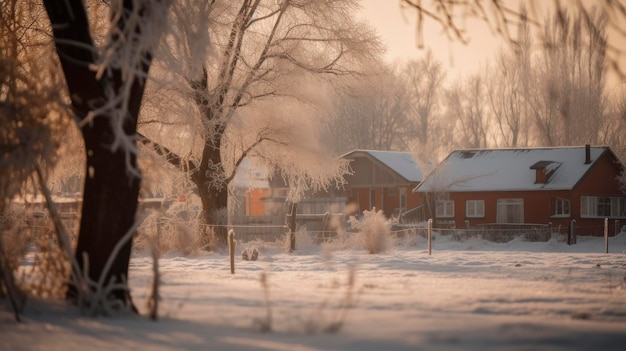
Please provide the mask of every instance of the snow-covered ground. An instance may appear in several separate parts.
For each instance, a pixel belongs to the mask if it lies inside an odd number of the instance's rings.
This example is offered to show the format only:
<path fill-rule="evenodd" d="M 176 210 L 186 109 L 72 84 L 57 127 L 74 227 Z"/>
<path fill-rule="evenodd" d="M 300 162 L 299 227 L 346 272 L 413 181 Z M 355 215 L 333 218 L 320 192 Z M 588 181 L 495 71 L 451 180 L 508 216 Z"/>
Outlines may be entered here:
<path fill-rule="evenodd" d="M 22 324 L 15 323 L 6 307 L 0 308 L 0 350 L 346 350 L 626 350 L 626 232 L 609 240 L 609 254 L 604 254 L 604 238 L 579 237 L 577 245 L 570 246 L 555 240 L 544 243 L 531 243 L 518 240 L 503 244 L 474 240 L 455 242 L 439 236 L 434 242 L 432 255 L 428 256 L 425 239 L 419 237 L 416 245 L 401 245 L 384 254 L 371 255 L 361 249 L 309 245 L 290 255 L 275 245 L 256 243 L 260 253 L 258 261 L 236 260 L 236 273 L 231 275 L 226 254 L 204 253 L 191 258 L 169 253 L 159 261 L 162 278 L 160 320 L 156 322 L 129 313 L 110 317 L 88 318 L 68 306 L 32 302 L 27 307 Z M 137 255 L 132 258 L 130 276 L 133 296 L 138 307 L 144 310 L 151 280 L 151 258 L 146 255 Z"/>

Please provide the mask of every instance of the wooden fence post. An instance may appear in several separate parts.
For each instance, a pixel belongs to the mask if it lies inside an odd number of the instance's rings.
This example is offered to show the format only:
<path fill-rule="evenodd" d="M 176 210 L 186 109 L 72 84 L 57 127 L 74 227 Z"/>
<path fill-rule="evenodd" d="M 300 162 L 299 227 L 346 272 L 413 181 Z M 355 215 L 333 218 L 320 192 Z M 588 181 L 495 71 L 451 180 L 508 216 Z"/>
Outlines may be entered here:
<path fill-rule="evenodd" d="M 574 219 L 572 219 L 570 223 L 568 235 L 568 239 L 567 241 L 568 245 L 571 245 L 576 243 L 576 220 Z"/>
<path fill-rule="evenodd" d="M 605 253 L 608 253 L 608 218 L 605 218 L 604 221 L 604 230 L 605 248 Z"/>
<path fill-rule="evenodd" d="M 290 245 L 289 252 L 291 252 L 295 251 L 296 242 L 295 230 L 296 232 L 296 220 L 297 204 L 296 202 L 292 202 L 290 206 L 290 211 L 288 224 L 290 232 L 289 233 L 289 237 Z"/>
<path fill-rule="evenodd" d="M 235 274 L 235 265 L 234 261 L 235 251 L 234 232 L 233 228 L 228 231 L 228 245 L 230 260 L 230 266 L 231 274 Z"/>
<path fill-rule="evenodd" d="M 432 219 L 429 219 L 428 222 L 427 238 L 428 244 L 428 251 L 429 257 L 432 253 Z"/>

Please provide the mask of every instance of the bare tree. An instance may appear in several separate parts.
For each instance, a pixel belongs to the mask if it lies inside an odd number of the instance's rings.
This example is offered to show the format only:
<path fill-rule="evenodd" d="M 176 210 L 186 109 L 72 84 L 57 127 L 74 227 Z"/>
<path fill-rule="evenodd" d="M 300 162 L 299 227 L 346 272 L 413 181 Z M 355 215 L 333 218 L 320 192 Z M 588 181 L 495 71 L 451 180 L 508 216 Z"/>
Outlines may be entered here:
<path fill-rule="evenodd" d="M 336 77 L 359 72 L 360 61 L 377 55 L 380 50 L 370 29 L 354 21 L 355 0 L 285 1 L 242 0 L 241 1 L 215 1 L 210 32 L 215 49 L 196 74 L 186 77 L 190 91 L 188 95 L 195 104 L 200 117 L 191 134 L 201 134 L 201 144 L 196 153 L 192 151 L 176 152 L 168 143 L 168 160 L 189 171 L 191 179 L 197 185 L 203 208 L 203 219 L 206 224 L 224 224 L 228 195 L 228 186 L 237 167 L 246 156 L 255 153 L 258 159 L 263 159 L 270 168 L 279 168 L 289 179 L 297 193 L 309 186 L 316 188 L 327 185 L 327 179 L 338 179 L 337 174 L 345 170 L 345 166 L 329 157 L 325 157 L 326 173 L 311 169 L 303 163 L 293 162 L 294 157 L 280 157 L 304 152 L 320 159 L 323 154 L 313 143 L 310 147 L 298 146 L 295 129 L 302 128 L 303 119 L 296 118 L 299 113 L 321 106 L 316 87 L 324 92 L 328 83 Z M 294 109 L 296 105 L 304 107 L 302 111 Z M 228 137 L 245 134 L 245 138 Z M 315 128 L 309 130 L 309 134 L 317 132 Z M 320 110 L 309 115 L 326 112 Z M 313 183 L 304 186 L 303 181 Z"/>
<path fill-rule="evenodd" d="M 497 146 L 514 147 L 528 145 L 530 134 L 528 130 L 529 122 L 529 96 L 531 83 L 535 76 L 532 70 L 531 61 L 532 40 L 527 22 L 522 8 L 522 20 L 519 24 L 516 42 L 509 48 L 502 48 L 496 57 L 494 66 L 488 67 L 487 92 L 490 107 L 497 126 L 495 141 Z"/>
<path fill-rule="evenodd" d="M 511 147 L 521 146 L 527 144 L 527 131 L 524 127 L 526 120 L 524 119 L 523 110 L 525 103 L 524 95 L 522 94 L 520 81 L 523 79 L 514 65 L 515 61 L 503 51 L 497 56 L 495 65 L 490 72 L 489 77 L 486 82 L 487 86 L 486 89 L 490 107 L 497 126 L 497 134 L 495 142 L 498 146 Z"/>
<path fill-rule="evenodd" d="M 19 267 L 20 260 L 26 252 L 30 237 L 21 230 L 20 216 L 14 206 L 15 197 L 19 195 L 24 198 L 26 185 L 36 183 L 31 181 L 36 170 L 46 170 L 54 165 L 56 160 L 55 153 L 62 131 L 66 127 L 68 120 L 64 112 L 61 96 L 53 84 L 44 84 L 58 81 L 54 73 L 39 69 L 49 57 L 46 53 L 49 49 L 48 41 L 42 38 L 33 28 L 40 29 L 41 17 L 46 15 L 39 6 L 14 0 L 0 2 L 0 122 L 1 126 L 0 135 L 0 298 L 8 296 L 13 306 L 17 321 L 24 300 L 14 276 Z M 35 284 L 51 277 L 37 277 L 30 283 Z"/>
<path fill-rule="evenodd" d="M 406 85 L 408 100 L 411 107 L 411 120 L 413 128 L 411 134 L 419 140 L 420 144 L 426 145 L 431 142 L 431 134 L 433 125 L 440 116 L 441 96 L 443 92 L 443 86 L 445 78 L 445 73 L 442 63 L 436 60 L 430 50 L 427 50 L 424 59 L 410 61 L 406 64 L 401 73 Z"/>
<path fill-rule="evenodd" d="M 53 163 L 55 147 L 54 131 L 63 128 L 63 120 L 60 115 L 55 121 L 48 117 L 49 114 L 59 113 L 63 110 L 60 105 L 61 97 L 55 90 L 37 83 L 51 79 L 36 67 L 42 63 L 36 56 L 43 55 L 43 50 L 37 51 L 37 45 L 43 45 L 29 29 L 36 25 L 42 11 L 33 5 L 26 6 L 14 0 L 3 2 L 0 6 L 0 117 L 3 127 L 0 131 L 0 193 L 2 200 L 0 204 L 0 213 L 4 211 L 4 206 L 19 192 L 21 186 L 34 170 L 34 165 L 41 161 Z"/>
<path fill-rule="evenodd" d="M 592 11 L 589 18 L 580 15 L 572 17 L 566 11 L 553 15 L 545 28 L 546 47 L 541 51 L 536 67 L 536 78 L 535 83 L 538 88 L 532 94 L 530 106 L 533 110 L 538 142 L 548 146 L 593 143 L 598 140 L 600 127 L 605 116 L 605 103 L 604 92 L 606 80 L 605 66 L 606 36 L 604 32 L 606 20 L 604 16 L 598 16 Z"/>
<path fill-rule="evenodd" d="M 467 0 L 455 1 L 435 0 L 431 2 L 402 0 L 403 6 L 415 10 L 417 15 L 418 39 L 423 33 L 423 21 L 432 20 L 440 24 L 450 40 L 467 41 L 464 18 L 473 17 L 483 20 L 494 32 L 499 33 L 513 49 L 518 64 L 507 69 L 509 82 L 490 81 L 492 95 L 491 104 L 498 121 L 500 138 L 506 144 L 519 144 L 517 130 L 531 130 L 527 143 L 539 145 L 556 145 L 590 143 L 598 140 L 599 126 L 604 125 L 604 112 L 606 105 L 603 92 L 605 87 L 607 62 L 621 74 L 620 67 L 615 60 L 624 53 L 618 48 L 607 43 L 607 29 L 613 31 L 613 35 L 623 35 L 623 19 L 626 13 L 620 2 L 608 1 L 597 3 L 597 7 L 587 6 L 583 2 L 565 3 L 557 1 L 545 3 L 534 1 L 525 1 L 519 11 L 500 1 Z M 536 28 L 538 43 L 543 47 L 537 60 L 532 61 L 530 56 L 524 51 L 531 47 L 525 43 L 529 38 L 529 28 Z M 513 96 L 513 89 L 521 89 L 516 102 L 510 99 L 503 100 L 495 94 Z M 526 70 L 518 77 L 523 77 L 522 87 L 514 87 L 518 68 Z M 543 18 L 545 10 L 552 11 L 553 15 Z M 518 30 L 516 37 L 510 34 L 517 24 Z M 526 120 L 527 128 L 521 127 L 520 122 Z M 526 102 L 519 106 L 521 96 Z"/>
<path fill-rule="evenodd" d="M 478 148 L 483 148 L 488 146 L 488 133 L 490 129 L 488 125 L 488 111 L 486 111 L 486 95 L 482 77 L 477 74 L 473 74 L 466 79 L 455 84 L 447 93 L 448 108 L 446 112 L 448 118 L 457 120 L 455 132 L 456 137 L 456 141 L 461 147 Z"/>
<path fill-rule="evenodd" d="M 393 68 L 381 63 L 371 69 L 374 73 L 356 79 L 352 79 L 333 97 L 334 109 L 331 120 L 327 123 L 325 137 L 327 142 L 335 146 L 336 153 L 344 153 L 354 149 L 394 150 L 405 149 L 404 131 L 409 127 L 410 122 L 408 118 L 409 104 L 404 87 L 401 80 Z"/>
<path fill-rule="evenodd" d="M 593 11 L 597 11 L 607 17 L 606 29 L 612 32 L 614 36 L 623 38 L 626 33 L 626 8 L 622 2 L 613 0 L 604 0 L 595 2 L 577 1 L 559 1 L 528 0 L 522 3 L 521 10 L 510 6 L 514 3 L 509 3 L 502 0 L 433 0 L 429 1 L 413 0 L 401 0 L 401 7 L 415 11 L 418 46 L 423 47 L 424 21 L 433 21 L 439 25 L 449 40 L 465 43 L 469 42 L 466 25 L 469 18 L 475 18 L 484 22 L 493 32 L 499 34 L 506 42 L 513 43 L 517 40 L 510 33 L 521 20 L 527 21 L 533 27 L 539 29 L 544 28 L 548 24 L 542 21 L 543 13 L 546 8 L 555 12 L 557 17 L 562 17 L 569 10 L 573 10 L 580 14 L 591 27 L 589 32 L 597 32 L 599 28 L 595 28 Z M 626 67 L 620 64 L 621 59 L 625 53 L 622 45 L 607 45 L 607 63 L 621 79 L 626 75 Z"/>
<path fill-rule="evenodd" d="M 140 175 L 137 167 L 135 139 L 136 125 L 148 71 L 151 64 L 153 48 L 159 39 L 167 9 L 165 1 L 111 1 L 108 31 L 100 48 L 95 45 L 84 2 L 77 0 L 58 1 L 54 0 L 44 0 L 45 9 L 50 20 L 54 42 L 65 78 L 75 120 L 79 124 L 85 144 L 86 165 L 82 212 L 76 255 L 81 276 L 84 268 L 92 281 L 97 281 L 106 273 L 106 282 L 117 282 L 124 286 L 128 273 L 131 245 L 129 234 L 133 229 L 140 185 Z M 124 303 L 130 302 L 127 289 L 117 288 L 112 291 L 112 297 Z M 122 240 L 121 249 L 113 259 L 110 269 L 106 269 L 108 257 L 116 254 L 116 246 Z M 67 296 L 75 298 L 76 288 L 72 285 Z"/>
<path fill-rule="evenodd" d="M 626 133 L 623 132 L 626 130 L 626 93 L 623 87 L 618 89 L 611 95 L 607 96 L 607 108 L 606 115 L 607 117 L 601 127 L 600 136 L 598 142 L 604 145 L 610 145 L 616 154 L 622 161 L 626 159 Z M 626 181 L 626 176 L 622 178 Z"/>

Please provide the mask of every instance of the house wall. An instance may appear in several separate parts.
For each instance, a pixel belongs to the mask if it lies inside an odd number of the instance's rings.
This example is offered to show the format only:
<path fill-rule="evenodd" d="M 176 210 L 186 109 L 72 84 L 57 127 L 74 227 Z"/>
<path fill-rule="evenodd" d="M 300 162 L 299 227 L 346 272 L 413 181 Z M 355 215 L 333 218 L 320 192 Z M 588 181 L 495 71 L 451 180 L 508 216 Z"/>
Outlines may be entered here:
<path fill-rule="evenodd" d="M 407 200 L 407 204 L 406 209 L 409 210 L 423 205 L 422 198 L 419 194 L 415 193 L 413 193 L 413 189 L 417 186 L 417 182 L 416 184 L 411 185 L 406 188 Z"/>
<path fill-rule="evenodd" d="M 408 186 L 404 186 L 400 185 L 396 187 L 373 187 L 353 188 L 349 195 L 347 202 L 356 206 L 356 213 L 360 214 L 365 210 L 371 210 L 373 206 L 378 210 L 382 210 L 387 218 L 391 217 L 396 209 L 400 207 L 400 195 L 404 189 L 406 196 L 406 209 L 411 209 L 419 206 L 421 202 L 419 194 L 411 192 L 417 184 L 413 184 Z M 374 194 L 374 202 L 370 204 L 370 198 L 372 190 Z"/>
<path fill-rule="evenodd" d="M 477 192 L 451 193 L 448 198 L 454 201 L 454 225 L 458 228 L 462 228 L 466 226 L 466 221 L 468 221 L 470 226 L 493 223 L 497 223 L 497 205 L 498 199 L 523 199 L 524 207 L 523 219 L 524 223 L 543 224 L 551 222 L 555 225 L 568 223 L 569 219 L 565 218 L 551 218 L 551 199 L 555 197 L 565 198 L 571 200 L 571 194 L 566 191 L 537 191 L 533 192 L 525 191 L 508 191 L 506 192 Z M 466 202 L 469 200 L 484 200 L 485 214 L 484 218 L 471 218 L 467 216 L 466 209 Z M 436 219 L 440 222 L 446 222 L 440 219 Z"/>
<path fill-rule="evenodd" d="M 353 210 L 357 215 L 362 213 L 365 210 L 369 210 L 370 208 L 369 200 L 370 196 L 370 188 L 352 188 L 349 194 L 347 201 L 348 203 L 347 207 L 353 206 L 357 207 Z"/>
<path fill-rule="evenodd" d="M 620 173 L 620 169 L 616 164 L 614 159 L 606 152 L 603 157 L 596 162 L 588 174 L 577 184 L 572 194 L 572 217 L 576 220 L 579 231 L 587 233 L 586 235 L 603 235 L 604 218 L 581 218 L 581 196 L 607 196 L 624 197 L 626 194 L 620 189 L 617 177 Z M 612 234 L 615 220 L 619 220 L 622 225 L 626 224 L 626 218 L 615 218 L 609 217 L 609 233 Z"/>
<path fill-rule="evenodd" d="M 350 161 L 350 166 L 354 173 L 344 177 L 349 187 L 394 187 L 406 181 L 388 169 L 374 162 L 370 159 L 366 157 L 355 157 Z"/>
<path fill-rule="evenodd" d="M 404 206 L 404 210 L 411 209 L 419 206 L 421 197 L 417 194 L 412 192 L 418 183 L 408 183 L 406 179 L 377 160 L 368 155 L 364 152 L 356 152 L 347 157 L 350 161 L 350 166 L 353 172 L 345 177 L 346 183 L 344 186 L 347 191 L 347 206 L 355 205 L 355 214 L 362 214 L 363 211 L 370 210 L 374 207 L 378 210 L 382 210 L 385 216 L 389 218 L 394 215 L 399 215 L 393 211 Z M 406 203 L 401 206 L 401 197 L 403 193 L 406 198 Z"/>

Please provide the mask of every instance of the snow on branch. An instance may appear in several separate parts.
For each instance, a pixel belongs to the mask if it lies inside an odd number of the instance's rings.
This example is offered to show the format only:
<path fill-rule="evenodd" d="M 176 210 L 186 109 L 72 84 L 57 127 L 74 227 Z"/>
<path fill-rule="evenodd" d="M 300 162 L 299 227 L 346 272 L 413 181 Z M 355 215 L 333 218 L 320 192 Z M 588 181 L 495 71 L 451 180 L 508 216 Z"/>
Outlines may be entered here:
<path fill-rule="evenodd" d="M 132 90 L 145 83 L 152 58 L 153 53 L 162 35 L 167 19 L 168 0 L 144 0 L 134 1 L 131 5 L 121 0 L 115 0 L 110 2 L 110 26 L 106 34 L 105 45 L 99 49 L 98 58 L 91 68 L 96 73 L 96 77 L 101 83 L 107 98 L 101 105 L 95 106 L 89 115 L 82 121 L 82 125 L 89 123 L 97 116 L 108 116 L 114 133 L 111 148 L 113 152 L 121 148 L 126 154 L 126 165 L 129 172 L 138 173 L 131 161 L 130 155 L 137 153 L 135 141 L 133 122 L 128 122 L 133 118 L 129 114 L 138 102 L 132 100 L 133 95 Z"/>
<path fill-rule="evenodd" d="M 348 162 L 332 155 L 320 141 L 319 134 L 320 126 L 314 116 L 325 112 L 317 106 L 296 100 L 283 99 L 279 101 L 266 101 L 250 110 L 244 109 L 231 124 L 224 142 L 225 169 L 228 174 L 236 167 L 235 161 L 249 155 L 276 176 L 283 178 L 290 188 L 288 196 L 290 201 L 299 201 L 306 193 L 329 189 L 333 187 L 340 188 L 344 183 L 344 176 L 350 172 Z M 255 113 L 255 119 L 246 118 L 247 113 Z"/>

